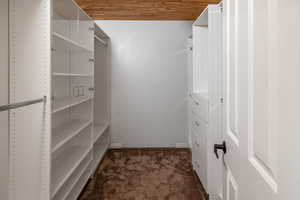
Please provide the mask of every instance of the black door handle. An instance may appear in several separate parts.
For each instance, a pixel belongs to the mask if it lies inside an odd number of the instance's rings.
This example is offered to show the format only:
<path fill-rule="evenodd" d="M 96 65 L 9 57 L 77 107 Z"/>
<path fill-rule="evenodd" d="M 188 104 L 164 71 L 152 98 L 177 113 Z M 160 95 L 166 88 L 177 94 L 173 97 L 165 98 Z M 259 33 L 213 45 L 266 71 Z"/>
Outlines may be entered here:
<path fill-rule="evenodd" d="M 214 152 L 218 160 L 219 158 L 218 151 L 219 149 L 224 151 L 223 152 L 225 155 L 227 151 L 226 144 L 226 143 L 224 140 L 222 144 L 214 144 Z"/>

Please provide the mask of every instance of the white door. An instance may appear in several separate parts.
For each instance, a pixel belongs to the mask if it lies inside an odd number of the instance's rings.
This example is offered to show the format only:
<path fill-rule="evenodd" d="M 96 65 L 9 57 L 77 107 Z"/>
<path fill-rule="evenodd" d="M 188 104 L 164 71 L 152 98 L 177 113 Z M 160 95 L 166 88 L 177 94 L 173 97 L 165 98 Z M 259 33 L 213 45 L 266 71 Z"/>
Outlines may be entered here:
<path fill-rule="evenodd" d="M 8 69 L 9 65 L 8 60 L 8 6 L 8 0 L 1 0 L 0 3 L 0 61 L 0 106 L 8 104 Z M 9 138 L 8 140 L 9 135 L 8 128 L 8 112 L 7 111 L 3 112 L 0 112 L 0 200 L 8 200 L 8 159 L 8 146 Z"/>
<path fill-rule="evenodd" d="M 300 171 L 300 149 L 299 145 L 300 137 L 299 109 L 300 95 L 299 89 L 300 85 L 300 30 L 299 26 L 300 12 L 300 0 L 224 0 L 225 25 L 225 65 L 226 71 L 225 124 L 224 139 L 227 144 L 227 152 L 224 157 L 224 180 L 223 199 L 228 200 L 294 200 L 299 199 Z"/>

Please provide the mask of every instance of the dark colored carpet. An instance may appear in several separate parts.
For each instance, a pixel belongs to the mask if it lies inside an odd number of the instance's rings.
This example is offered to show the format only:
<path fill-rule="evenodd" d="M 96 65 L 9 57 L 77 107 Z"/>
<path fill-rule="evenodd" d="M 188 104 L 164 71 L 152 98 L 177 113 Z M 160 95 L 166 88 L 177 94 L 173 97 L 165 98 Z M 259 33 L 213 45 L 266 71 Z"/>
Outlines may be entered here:
<path fill-rule="evenodd" d="M 90 181 L 85 190 L 81 195 L 80 200 L 204 200 L 203 196 L 199 189 L 199 185 L 194 176 L 191 163 L 191 152 L 187 149 L 128 149 L 124 150 L 110 150 L 103 160 L 94 179 Z"/>

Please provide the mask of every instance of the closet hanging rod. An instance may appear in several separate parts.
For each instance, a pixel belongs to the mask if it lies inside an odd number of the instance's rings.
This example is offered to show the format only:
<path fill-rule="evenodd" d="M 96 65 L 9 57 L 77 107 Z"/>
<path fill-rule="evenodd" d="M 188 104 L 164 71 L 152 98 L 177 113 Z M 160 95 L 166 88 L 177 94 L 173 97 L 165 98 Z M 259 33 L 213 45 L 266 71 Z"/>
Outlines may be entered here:
<path fill-rule="evenodd" d="M 38 103 L 44 102 L 45 104 L 46 100 L 46 96 L 42 97 L 44 98 L 39 99 L 26 101 L 18 103 L 10 104 L 2 106 L 0 106 L 0 112 L 9 110 L 18 108 L 27 106 L 32 105 Z"/>
<path fill-rule="evenodd" d="M 106 46 L 107 44 L 107 42 L 100 38 L 96 35 L 94 35 L 95 39 L 96 39 Z"/>

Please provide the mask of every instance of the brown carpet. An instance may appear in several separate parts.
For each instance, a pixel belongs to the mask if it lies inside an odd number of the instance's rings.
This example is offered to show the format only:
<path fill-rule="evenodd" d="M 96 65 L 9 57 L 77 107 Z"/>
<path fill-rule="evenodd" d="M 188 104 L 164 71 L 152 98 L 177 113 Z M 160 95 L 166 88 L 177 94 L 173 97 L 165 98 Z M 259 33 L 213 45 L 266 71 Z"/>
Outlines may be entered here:
<path fill-rule="evenodd" d="M 90 181 L 85 190 L 81 195 L 80 200 L 204 200 L 203 196 L 200 192 L 198 183 L 194 177 L 191 162 L 191 152 L 187 149 L 128 149 L 126 150 L 110 150 L 105 157 L 100 166 L 94 179 Z"/>

